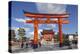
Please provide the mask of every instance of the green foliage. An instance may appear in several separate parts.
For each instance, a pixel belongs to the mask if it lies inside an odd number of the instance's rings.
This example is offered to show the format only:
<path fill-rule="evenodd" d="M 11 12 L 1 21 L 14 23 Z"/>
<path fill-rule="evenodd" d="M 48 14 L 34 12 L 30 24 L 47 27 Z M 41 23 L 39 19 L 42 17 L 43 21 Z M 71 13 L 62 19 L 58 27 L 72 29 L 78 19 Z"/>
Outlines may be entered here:
<path fill-rule="evenodd" d="M 63 33 L 62 35 L 63 41 L 67 40 L 68 38 L 68 36 L 67 35 Z M 57 33 L 54 38 L 58 40 L 56 41 L 59 41 L 59 33 Z"/>
<path fill-rule="evenodd" d="M 23 28 L 19 28 L 18 31 L 19 39 L 23 39 L 25 34 L 25 29 Z"/>

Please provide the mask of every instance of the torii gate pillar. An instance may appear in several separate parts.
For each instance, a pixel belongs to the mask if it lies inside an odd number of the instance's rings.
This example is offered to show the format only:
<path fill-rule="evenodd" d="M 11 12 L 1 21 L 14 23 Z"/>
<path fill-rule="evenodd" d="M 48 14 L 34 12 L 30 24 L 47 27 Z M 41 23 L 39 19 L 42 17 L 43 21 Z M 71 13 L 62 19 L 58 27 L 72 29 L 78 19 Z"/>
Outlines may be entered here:
<path fill-rule="evenodd" d="M 34 23 L 34 37 L 33 44 L 33 48 L 38 48 L 38 22 L 35 18 Z"/>
<path fill-rule="evenodd" d="M 59 33 L 59 38 L 60 42 L 59 43 L 60 45 L 58 46 L 62 47 L 63 40 L 61 39 L 63 39 L 62 30 L 62 20 L 63 19 L 59 18 L 58 21 Z"/>

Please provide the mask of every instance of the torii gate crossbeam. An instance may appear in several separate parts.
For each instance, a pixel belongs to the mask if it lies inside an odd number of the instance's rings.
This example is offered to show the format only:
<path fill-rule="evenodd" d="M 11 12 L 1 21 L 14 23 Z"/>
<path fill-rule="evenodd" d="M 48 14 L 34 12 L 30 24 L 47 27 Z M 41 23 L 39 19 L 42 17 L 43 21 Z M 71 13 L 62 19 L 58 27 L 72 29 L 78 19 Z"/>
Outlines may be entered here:
<path fill-rule="evenodd" d="M 26 20 L 26 23 L 33 23 L 34 25 L 34 45 L 35 49 L 38 43 L 38 24 L 52 24 L 50 23 L 55 24 L 53 23 L 58 24 L 59 30 L 59 37 L 60 43 L 60 47 L 62 47 L 63 40 L 62 39 L 62 24 L 68 24 L 70 22 L 67 20 L 63 20 L 63 18 L 68 18 L 69 16 L 69 14 L 48 14 L 38 13 L 34 13 L 26 12 L 23 14 L 27 17 L 34 18 L 34 20 Z M 59 20 L 50 20 L 50 18 L 57 18 Z M 38 18 L 42 18 L 40 19 L 45 18 L 48 20 L 41 20 Z"/>

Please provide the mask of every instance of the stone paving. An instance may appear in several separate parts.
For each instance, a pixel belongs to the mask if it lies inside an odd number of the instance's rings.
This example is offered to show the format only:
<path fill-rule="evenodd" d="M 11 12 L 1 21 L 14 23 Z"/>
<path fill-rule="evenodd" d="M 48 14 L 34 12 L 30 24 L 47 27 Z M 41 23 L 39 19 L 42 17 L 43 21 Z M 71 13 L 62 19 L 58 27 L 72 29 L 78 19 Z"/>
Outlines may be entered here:
<path fill-rule="evenodd" d="M 56 47 L 52 46 L 46 46 L 42 45 L 42 46 L 35 49 L 33 49 L 29 46 L 27 49 L 25 46 L 22 48 L 21 49 L 18 45 L 18 47 L 13 47 L 12 49 L 13 54 L 14 53 L 27 52 L 32 52 L 45 51 L 49 51 L 60 50 L 73 49 L 77 49 L 77 46 L 73 45 L 72 44 L 72 48 L 69 48 L 69 46 L 65 46 L 60 48 L 59 45 L 54 46 Z"/>

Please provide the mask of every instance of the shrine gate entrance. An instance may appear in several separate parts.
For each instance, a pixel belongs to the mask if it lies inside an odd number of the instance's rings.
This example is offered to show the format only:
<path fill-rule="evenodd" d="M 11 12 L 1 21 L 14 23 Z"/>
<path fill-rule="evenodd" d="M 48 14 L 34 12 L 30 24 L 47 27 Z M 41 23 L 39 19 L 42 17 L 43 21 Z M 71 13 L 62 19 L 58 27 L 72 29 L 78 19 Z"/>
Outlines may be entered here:
<path fill-rule="evenodd" d="M 34 48 L 37 48 L 38 46 L 38 24 L 58 24 L 59 31 L 59 35 L 60 47 L 62 47 L 63 40 L 62 39 L 62 24 L 68 24 L 69 22 L 69 21 L 64 19 L 64 18 L 68 18 L 69 16 L 70 15 L 66 13 L 64 14 L 48 14 L 38 13 L 24 12 L 24 14 L 25 16 L 31 18 L 35 18 L 32 20 L 26 20 L 26 23 L 33 23 L 34 25 L 34 38 L 33 45 L 34 43 Z M 54 18 L 59 19 L 57 20 L 51 20 L 49 19 Z M 46 20 L 41 20 L 44 18 L 46 18 Z"/>

